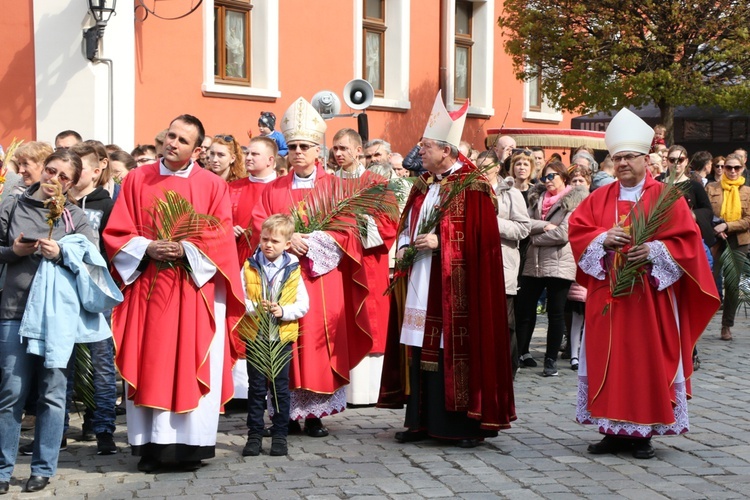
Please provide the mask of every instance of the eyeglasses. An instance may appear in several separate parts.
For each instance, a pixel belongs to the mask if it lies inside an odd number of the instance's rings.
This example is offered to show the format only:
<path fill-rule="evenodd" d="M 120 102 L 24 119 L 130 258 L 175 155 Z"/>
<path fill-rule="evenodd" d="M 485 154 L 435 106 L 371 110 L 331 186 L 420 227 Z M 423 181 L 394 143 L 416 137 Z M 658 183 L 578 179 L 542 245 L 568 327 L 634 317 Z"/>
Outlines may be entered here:
<path fill-rule="evenodd" d="M 224 140 L 222 141 L 228 142 L 232 142 L 234 141 L 234 137 L 231 135 L 215 135 L 214 138 Z"/>
<path fill-rule="evenodd" d="M 301 143 L 289 144 L 288 142 L 287 146 L 289 151 L 293 151 L 300 150 L 303 152 L 309 151 L 308 150 L 316 145 L 312 144 L 306 143 Z"/>
<path fill-rule="evenodd" d="M 681 163 L 686 160 L 687 160 L 687 157 L 683 156 L 679 156 L 681 157 L 670 157 L 666 160 L 671 163 Z"/>
<path fill-rule="evenodd" d="M 630 154 L 612 156 L 611 159 L 615 164 L 619 163 L 623 161 L 630 162 L 635 159 L 642 156 L 645 156 L 645 154 L 638 154 L 628 153 Z"/>
<path fill-rule="evenodd" d="M 541 176 L 540 179 L 544 182 L 551 181 L 556 177 L 554 176 L 559 176 L 560 174 L 556 172 L 551 172 L 546 175 Z"/>
<path fill-rule="evenodd" d="M 62 172 L 60 172 L 55 169 L 48 166 L 44 168 L 45 173 L 52 178 L 56 178 L 62 183 L 72 181 L 67 175 Z"/>
<path fill-rule="evenodd" d="M 155 158 L 149 157 L 141 157 L 136 160 L 137 165 L 138 164 L 144 164 L 149 163 L 155 161 Z"/>
<path fill-rule="evenodd" d="M 744 167 L 742 166 L 724 166 L 723 168 L 729 171 L 739 171 Z"/>

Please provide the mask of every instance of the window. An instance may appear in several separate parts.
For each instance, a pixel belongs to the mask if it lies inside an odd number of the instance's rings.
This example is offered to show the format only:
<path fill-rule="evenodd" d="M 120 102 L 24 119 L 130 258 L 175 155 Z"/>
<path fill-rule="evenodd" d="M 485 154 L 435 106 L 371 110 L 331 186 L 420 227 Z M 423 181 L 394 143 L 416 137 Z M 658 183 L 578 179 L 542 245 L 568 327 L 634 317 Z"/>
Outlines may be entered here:
<path fill-rule="evenodd" d="M 466 100 L 471 98 L 472 51 L 473 42 L 472 37 L 473 11 L 473 3 L 466 0 L 457 0 L 455 6 L 455 61 L 454 84 L 454 102 L 457 104 L 463 104 Z"/>
<path fill-rule="evenodd" d="M 542 75 L 541 68 L 538 68 L 538 75 L 528 80 L 528 107 L 529 111 L 541 112 L 543 100 L 542 93 Z"/>
<path fill-rule="evenodd" d="M 364 44 L 363 59 L 363 76 L 373 87 L 376 96 L 384 97 L 385 44 L 385 40 L 387 27 L 385 21 L 385 0 L 363 0 L 364 4 L 363 35 Z"/>
<path fill-rule="evenodd" d="M 203 0 L 203 83 L 201 88 L 204 95 L 235 98 L 270 100 L 280 98 L 279 83 L 279 0 L 265 0 L 252 2 L 251 0 Z"/>
<path fill-rule="evenodd" d="M 217 82 L 249 85 L 251 81 L 250 46 L 250 33 L 251 29 L 250 14 L 252 7 L 249 0 L 217 0 L 214 5 L 214 74 Z"/>

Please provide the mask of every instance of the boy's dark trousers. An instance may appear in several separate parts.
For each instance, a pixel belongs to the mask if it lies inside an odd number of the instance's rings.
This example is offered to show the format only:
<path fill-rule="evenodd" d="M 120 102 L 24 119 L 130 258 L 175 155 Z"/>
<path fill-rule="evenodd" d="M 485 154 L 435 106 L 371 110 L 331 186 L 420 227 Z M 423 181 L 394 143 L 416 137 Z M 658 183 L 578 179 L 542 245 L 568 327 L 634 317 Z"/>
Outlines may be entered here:
<path fill-rule="evenodd" d="M 264 427 L 264 413 L 267 407 L 266 400 L 267 393 L 274 408 L 274 414 L 272 418 L 271 437 L 287 437 L 288 432 L 290 409 L 290 399 L 289 376 L 290 362 L 288 361 L 274 380 L 275 390 L 275 398 L 273 389 L 269 391 L 269 382 L 265 376 L 252 366 L 250 362 L 247 362 L 247 369 L 249 386 L 248 391 L 248 414 L 247 419 L 248 435 L 262 435 Z M 291 352 L 292 344 L 288 343 L 284 348 L 285 353 Z"/>

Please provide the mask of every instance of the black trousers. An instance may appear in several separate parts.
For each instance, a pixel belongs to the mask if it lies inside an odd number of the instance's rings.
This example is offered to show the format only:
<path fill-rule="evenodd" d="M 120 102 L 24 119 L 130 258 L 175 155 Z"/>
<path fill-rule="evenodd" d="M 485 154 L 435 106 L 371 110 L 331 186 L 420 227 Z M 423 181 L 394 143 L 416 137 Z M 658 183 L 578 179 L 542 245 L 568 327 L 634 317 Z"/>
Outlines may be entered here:
<path fill-rule="evenodd" d="M 538 299 L 546 287 L 547 293 L 547 305 L 548 323 L 547 340 L 545 358 L 557 359 L 560 346 L 566 330 L 564 314 L 568 291 L 573 281 L 553 277 L 541 278 L 522 276 L 519 281 L 520 288 L 516 300 L 516 332 L 518 344 L 518 351 L 520 355 L 528 354 L 530 343 L 536 322 L 536 310 Z"/>
<path fill-rule="evenodd" d="M 266 398 L 268 392 L 269 382 L 265 375 L 252 366 L 250 362 L 246 362 L 248 377 L 248 412 L 247 419 L 248 435 L 261 435 L 264 427 L 264 413 L 267 407 Z M 274 414 L 271 418 L 272 423 L 270 435 L 280 437 L 287 437 L 288 431 L 290 408 L 289 370 L 290 364 L 288 360 L 273 382 L 273 387 L 270 393 L 271 401 L 274 408 Z M 284 348 L 285 352 L 290 353 L 293 344 L 289 343 Z"/>

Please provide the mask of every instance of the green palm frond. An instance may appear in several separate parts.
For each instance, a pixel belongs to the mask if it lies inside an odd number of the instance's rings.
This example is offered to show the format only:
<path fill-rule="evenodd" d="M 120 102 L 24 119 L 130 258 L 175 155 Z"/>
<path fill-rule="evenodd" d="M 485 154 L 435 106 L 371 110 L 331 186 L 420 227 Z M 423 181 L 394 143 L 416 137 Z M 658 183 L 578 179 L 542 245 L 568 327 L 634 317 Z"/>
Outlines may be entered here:
<path fill-rule="evenodd" d="M 399 216 L 397 201 L 388 190 L 387 185 L 380 176 L 367 175 L 357 178 L 348 179 L 344 181 L 332 176 L 321 179 L 302 201 L 292 208 L 291 213 L 295 221 L 295 232 L 308 233 L 318 230 L 345 232 L 357 230 L 356 217 L 363 215 L 379 216 L 384 215 L 393 220 L 397 220 Z"/>
<path fill-rule="evenodd" d="M 739 250 L 733 250 L 727 244 L 725 249 L 722 253 L 720 257 L 721 272 L 723 277 L 723 282 L 725 290 L 738 290 L 738 308 L 742 305 L 750 306 L 750 260 L 746 254 Z"/>
<path fill-rule="evenodd" d="M 74 362 L 75 366 L 74 389 L 77 396 L 84 404 L 89 409 L 94 410 L 96 407 L 94 396 L 95 391 L 93 381 L 93 363 L 88 345 L 76 343 L 74 349 Z"/>

